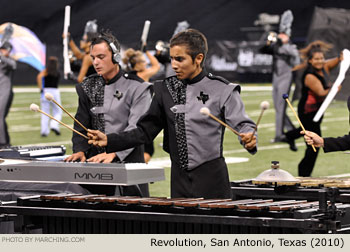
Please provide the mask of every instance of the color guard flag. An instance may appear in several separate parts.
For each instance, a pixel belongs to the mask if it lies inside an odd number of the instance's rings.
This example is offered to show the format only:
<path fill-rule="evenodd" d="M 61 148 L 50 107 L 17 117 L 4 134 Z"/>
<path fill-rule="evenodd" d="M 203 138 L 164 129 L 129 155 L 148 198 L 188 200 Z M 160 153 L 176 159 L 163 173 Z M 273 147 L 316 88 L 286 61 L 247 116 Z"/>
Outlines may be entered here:
<path fill-rule="evenodd" d="M 46 47 L 37 37 L 32 31 L 25 27 L 21 26 L 11 23 L 13 29 L 13 33 L 9 41 L 12 44 L 13 48 L 11 52 L 11 56 L 16 60 L 30 65 L 39 71 L 41 71 L 45 68 L 46 56 Z M 0 26 L 0 38 L 1 38 L 5 30 L 9 23 L 5 23 Z"/>

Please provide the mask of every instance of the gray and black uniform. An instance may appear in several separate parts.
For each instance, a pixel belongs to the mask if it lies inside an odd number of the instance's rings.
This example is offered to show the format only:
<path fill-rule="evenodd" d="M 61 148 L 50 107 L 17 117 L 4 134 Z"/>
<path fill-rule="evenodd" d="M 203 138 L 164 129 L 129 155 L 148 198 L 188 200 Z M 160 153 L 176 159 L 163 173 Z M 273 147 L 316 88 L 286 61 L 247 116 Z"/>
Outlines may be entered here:
<path fill-rule="evenodd" d="M 171 162 L 171 197 L 178 197 L 231 198 L 231 192 L 227 167 L 223 155 L 223 147 L 224 127 L 216 121 L 201 114 L 199 110 L 203 107 L 209 108 L 212 114 L 224 121 L 239 132 L 244 133 L 253 131 L 255 125 L 247 116 L 239 94 L 241 86 L 231 83 L 220 77 L 216 77 L 203 71 L 192 80 L 180 80 L 175 76 L 167 78 L 162 82 L 155 82 L 154 87 L 154 95 L 151 106 L 146 115 L 141 118 L 137 125 L 137 129 L 117 134 L 108 134 L 108 141 L 107 152 L 120 150 L 152 141 L 163 128 L 164 132 L 163 147 L 170 154 Z M 253 149 L 250 153 L 255 153 L 257 149 Z"/>
<path fill-rule="evenodd" d="M 295 44 L 287 43 L 283 44 L 279 38 L 277 42 L 266 46 L 261 49 L 261 52 L 273 55 L 273 72 L 272 83 L 273 89 L 272 93 L 275 110 L 275 138 L 276 142 L 280 141 L 284 135 L 284 128 L 287 131 L 291 130 L 295 128 L 290 119 L 286 113 L 286 103 L 283 98 L 283 94 L 289 94 L 293 79 L 292 68 L 296 65 L 300 63 L 299 53 Z"/>
<path fill-rule="evenodd" d="M 150 85 L 143 82 L 140 78 L 127 74 L 120 70 L 118 74 L 107 83 L 102 77 L 96 74 L 89 76 L 80 84 L 76 85 L 76 89 L 79 97 L 79 105 L 75 118 L 86 127 L 90 129 L 96 129 L 107 134 L 129 130 L 136 128 L 136 124 L 139 119 L 149 108 L 151 101 Z M 86 139 L 73 132 L 73 153 L 83 151 L 87 158 L 106 152 L 104 148 L 98 148 L 88 144 Z M 113 162 L 144 162 L 143 149 L 143 145 L 138 147 L 116 152 L 117 157 Z M 95 193 L 101 193 L 114 194 L 115 187 L 111 186 L 94 186 L 87 189 Z M 133 187 L 122 187 L 123 195 L 137 194 L 137 188 Z M 148 195 L 148 184 L 140 185 L 143 197 Z M 76 122 L 73 127 L 80 132 L 87 134 Z M 97 190 L 102 187 L 102 191 Z"/>
<path fill-rule="evenodd" d="M 10 144 L 10 140 L 7 128 L 6 120 L 5 119 L 9 111 L 10 106 L 13 98 L 13 94 L 11 82 L 12 74 L 16 67 L 16 62 L 14 59 L 5 56 L 0 53 L 0 91 L 1 89 L 0 96 L 0 147 L 5 146 Z"/>

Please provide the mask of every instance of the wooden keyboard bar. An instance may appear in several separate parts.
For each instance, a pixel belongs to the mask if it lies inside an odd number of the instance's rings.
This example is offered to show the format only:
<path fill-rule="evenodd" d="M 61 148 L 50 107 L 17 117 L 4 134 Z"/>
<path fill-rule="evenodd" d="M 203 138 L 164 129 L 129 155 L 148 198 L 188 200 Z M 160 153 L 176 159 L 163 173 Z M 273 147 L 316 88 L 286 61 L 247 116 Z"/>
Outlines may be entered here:
<path fill-rule="evenodd" d="M 213 203 L 208 204 L 208 207 L 211 208 L 237 208 L 238 206 L 239 205 L 255 203 L 270 202 L 274 201 L 272 199 L 268 200 L 256 199 L 245 199 L 243 200 L 238 200 L 229 202 Z"/>
<path fill-rule="evenodd" d="M 151 198 L 147 197 L 149 198 L 124 198 L 118 199 L 118 203 L 127 204 L 143 204 L 143 203 L 148 201 L 149 200 L 154 199 L 156 198 Z M 159 199 L 161 199 L 160 197 Z"/>
<path fill-rule="evenodd" d="M 40 199 L 45 200 L 65 200 L 67 197 L 80 196 L 83 194 L 71 194 L 65 193 L 61 193 L 59 194 L 46 195 L 42 195 L 41 194 Z"/>
<path fill-rule="evenodd" d="M 138 196 L 100 196 L 96 197 L 93 197 L 86 199 L 86 201 L 91 202 L 104 202 L 109 203 L 116 202 L 120 199 L 127 198 L 135 198 Z"/>
<path fill-rule="evenodd" d="M 238 207 L 239 209 L 250 210 L 259 210 L 270 207 L 270 206 L 275 205 L 281 205 L 292 204 L 296 201 L 294 200 L 285 200 L 287 201 L 270 202 L 258 204 L 240 205 Z"/>
<path fill-rule="evenodd" d="M 209 204 L 215 203 L 219 203 L 232 202 L 232 200 L 230 199 L 220 199 L 216 200 L 210 200 L 203 202 L 199 204 L 199 207 L 206 208 L 210 207 L 209 206 Z"/>
<path fill-rule="evenodd" d="M 207 199 L 205 200 L 197 200 L 191 201 L 179 202 L 175 202 L 174 204 L 175 206 L 190 207 L 196 207 L 200 205 L 201 204 L 209 203 L 224 202 L 231 201 L 231 199 Z"/>
<path fill-rule="evenodd" d="M 105 195 L 92 194 L 90 195 L 85 195 L 75 196 L 67 197 L 66 200 L 69 201 L 84 201 L 88 199 L 89 198 L 96 197 L 107 196 Z"/>
<path fill-rule="evenodd" d="M 174 205 L 175 202 L 183 202 L 197 200 L 193 198 L 168 198 L 166 199 L 154 199 L 143 202 L 145 203 L 143 204 L 152 205 L 166 206 L 170 206 Z M 198 198 L 201 200 L 204 198 Z"/>
<path fill-rule="evenodd" d="M 319 202 L 317 201 L 313 202 L 311 202 L 301 203 L 297 202 L 294 204 L 278 206 L 271 206 L 270 205 L 269 210 L 274 211 L 284 211 L 298 209 L 303 208 L 307 208 L 311 207 L 318 206 Z"/>

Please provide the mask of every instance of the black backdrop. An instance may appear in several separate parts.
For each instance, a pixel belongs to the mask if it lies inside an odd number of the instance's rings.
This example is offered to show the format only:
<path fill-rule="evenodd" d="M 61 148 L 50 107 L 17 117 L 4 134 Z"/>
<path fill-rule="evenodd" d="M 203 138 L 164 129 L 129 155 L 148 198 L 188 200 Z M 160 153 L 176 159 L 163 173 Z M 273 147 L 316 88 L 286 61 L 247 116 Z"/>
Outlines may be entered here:
<path fill-rule="evenodd" d="M 320 39 L 326 42 L 330 43 L 334 46 L 326 56 L 326 58 L 334 57 L 338 56 L 341 50 L 345 48 L 350 49 L 350 10 L 333 8 L 322 8 L 316 7 L 313 15 L 308 34 L 307 39 L 307 43 L 311 42 L 315 40 Z M 342 90 L 337 94 L 336 99 L 341 99 L 346 100 L 350 93 L 350 70 L 347 70 L 346 77 L 342 84 Z M 338 69 L 331 72 L 331 79 L 334 81 L 337 77 L 339 70 Z"/>
<path fill-rule="evenodd" d="M 247 27 L 252 27 L 259 14 L 263 12 L 280 15 L 287 9 L 292 10 L 294 16 L 293 29 L 293 41 L 301 46 L 305 43 L 315 6 L 326 7 L 346 8 L 350 9 L 350 1 L 338 0 L 327 1 L 315 0 L 296 1 L 254 0 L 247 1 L 241 0 L 169 0 L 165 1 L 155 0 L 59 0 L 15 0 L 9 1 L 1 0 L 0 23 L 11 22 L 25 26 L 33 31 L 47 46 L 47 55 L 56 55 L 60 57 L 62 53 L 62 37 L 64 10 L 65 5 L 71 5 L 71 24 L 70 31 L 77 43 L 82 35 L 85 24 L 88 20 L 97 19 L 100 28 L 110 28 L 125 47 L 137 47 L 141 36 L 144 21 L 148 18 L 152 22 L 148 40 L 151 46 L 158 40 L 168 40 L 172 35 L 178 21 L 187 20 L 193 28 L 199 29 L 208 37 L 211 54 L 215 54 L 216 50 L 222 48 L 222 44 L 228 45 L 230 49 L 242 47 L 242 41 L 249 41 L 249 34 L 243 30 Z M 259 74 L 269 73 L 269 66 L 259 66 L 264 70 L 257 73 L 248 69 L 244 72 L 242 67 L 240 71 L 217 71 L 231 80 L 254 81 L 270 81 L 265 77 Z M 37 71 L 21 63 L 14 79 L 15 84 L 34 83 Z M 228 61 L 235 55 L 230 55 L 224 60 Z M 226 51 L 218 51 L 218 56 Z M 225 67 L 233 65 L 229 62 Z"/>

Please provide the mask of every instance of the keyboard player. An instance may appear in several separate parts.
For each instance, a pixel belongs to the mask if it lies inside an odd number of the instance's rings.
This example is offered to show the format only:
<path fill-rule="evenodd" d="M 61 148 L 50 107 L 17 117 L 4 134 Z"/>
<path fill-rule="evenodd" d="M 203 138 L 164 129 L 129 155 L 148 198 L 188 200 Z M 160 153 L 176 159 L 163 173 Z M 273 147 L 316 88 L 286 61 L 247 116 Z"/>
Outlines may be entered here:
<path fill-rule="evenodd" d="M 150 84 L 135 76 L 128 75 L 124 73 L 119 64 L 120 58 L 120 45 L 116 38 L 109 32 L 103 32 L 97 37 L 92 40 L 90 51 L 90 55 L 93 61 L 93 65 L 97 73 L 89 76 L 76 86 L 76 90 L 79 98 L 79 103 L 75 118 L 87 128 L 92 129 L 97 129 L 106 133 L 120 132 L 136 128 L 136 123 L 141 116 L 148 110 L 151 101 Z M 88 144 L 87 140 L 73 132 L 72 143 L 73 141 L 73 154 L 65 159 L 66 162 L 74 162 L 74 161 L 103 163 L 120 162 L 144 163 L 143 146 L 139 146 L 123 151 L 112 153 L 106 153 L 104 148 L 98 148 Z M 122 195 L 134 195 L 149 196 L 148 188 L 148 184 L 137 185 L 139 186 L 118 187 Z M 82 185 L 92 193 L 111 195 L 115 193 L 115 186 Z M 73 127 L 81 133 L 86 134 L 83 128 L 75 122 Z"/>

